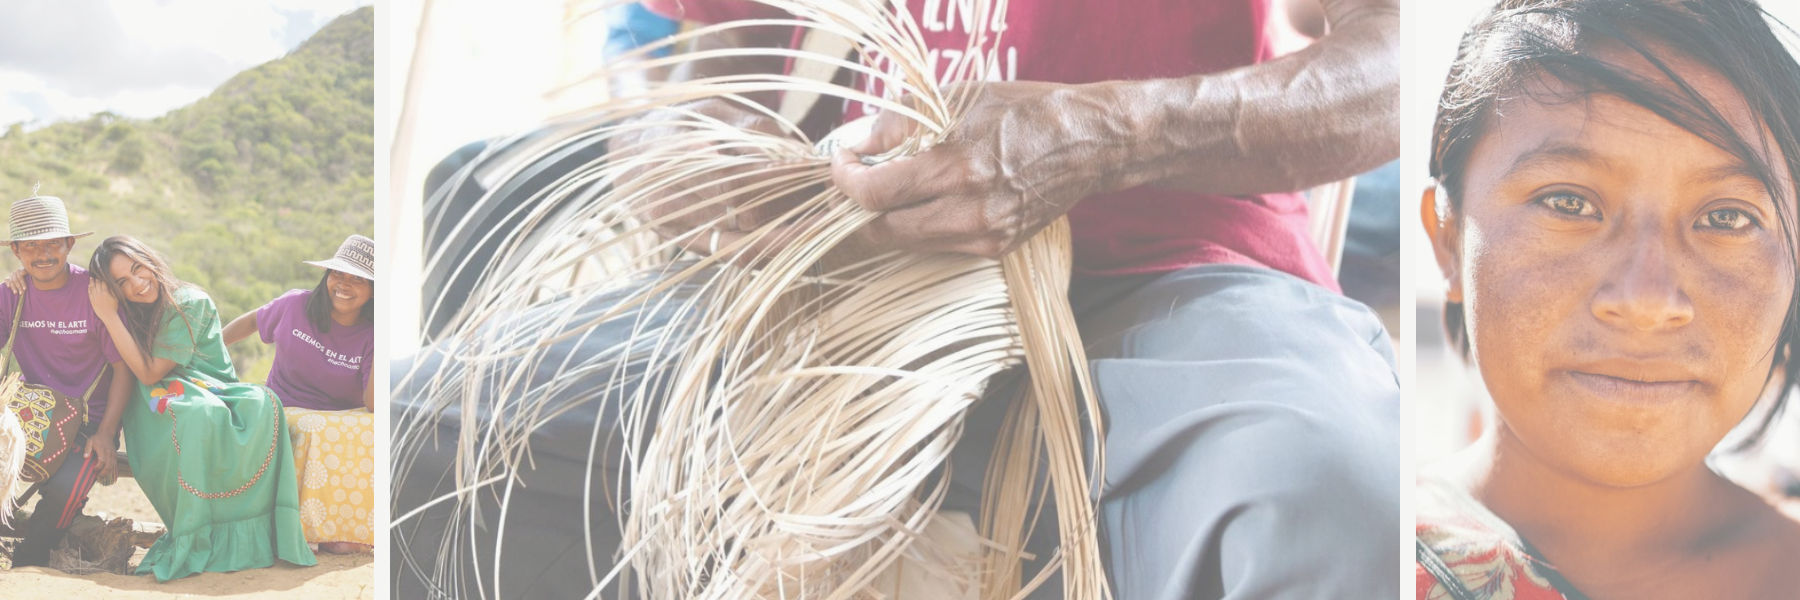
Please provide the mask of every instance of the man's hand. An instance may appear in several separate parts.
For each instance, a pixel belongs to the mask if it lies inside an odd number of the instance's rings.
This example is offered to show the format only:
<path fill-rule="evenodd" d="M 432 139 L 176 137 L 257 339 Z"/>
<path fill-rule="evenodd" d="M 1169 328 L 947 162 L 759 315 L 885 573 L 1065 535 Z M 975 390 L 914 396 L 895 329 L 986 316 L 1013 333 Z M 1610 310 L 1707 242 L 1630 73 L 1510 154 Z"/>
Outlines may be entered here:
<path fill-rule="evenodd" d="M 100 469 L 98 480 L 105 483 L 110 483 L 116 479 L 117 475 L 116 453 L 117 449 L 113 436 L 99 435 L 93 435 L 88 438 L 83 455 L 84 459 L 89 458 L 96 458 Z"/>
<path fill-rule="evenodd" d="M 970 110 L 945 141 L 919 154 L 874 165 L 861 164 L 859 155 L 876 155 L 898 146 L 917 124 L 891 111 L 878 116 L 869 140 L 834 155 L 832 177 L 837 186 L 862 207 L 883 214 L 862 231 L 875 247 L 923 252 L 957 252 L 996 258 L 1018 246 L 1090 195 L 1120 188 L 1124 182 L 1112 166 L 1123 164 L 1132 148 L 1130 124 L 1109 112 L 1097 88 L 1034 82 L 996 82 L 953 85 L 951 93 L 977 93 Z"/>
<path fill-rule="evenodd" d="M 721 176 L 704 179 L 685 177 L 666 182 L 657 193 L 638 199 L 637 204 L 646 208 L 648 218 L 660 221 L 653 228 L 666 239 L 679 240 L 687 250 L 709 254 L 742 238 L 744 233 L 777 219 L 804 198 L 795 196 L 753 205 L 747 204 L 761 195 L 756 186 L 771 185 L 774 178 L 796 172 L 792 169 L 747 167 L 731 170 Z M 666 124 L 625 131 L 613 139 L 611 146 L 615 162 L 646 161 L 642 165 L 630 168 L 615 182 L 615 189 L 627 188 L 636 183 L 651 183 L 642 179 L 660 167 L 654 154 L 673 152 L 712 151 L 727 155 L 746 155 L 752 150 L 737 148 L 714 149 L 699 143 L 691 143 L 683 147 L 671 147 L 666 144 L 681 143 L 677 137 L 693 128 Z M 788 137 L 773 118 L 733 102 L 720 99 L 704 99 L 677 107 L 741 129 L 783 137 Z M 662 109 L 640 118 L 639 122 L 669 121 L 691 118 L 674 109 Z M 721 204 L 697 208 L 703 201 L 724 198 Z"/>

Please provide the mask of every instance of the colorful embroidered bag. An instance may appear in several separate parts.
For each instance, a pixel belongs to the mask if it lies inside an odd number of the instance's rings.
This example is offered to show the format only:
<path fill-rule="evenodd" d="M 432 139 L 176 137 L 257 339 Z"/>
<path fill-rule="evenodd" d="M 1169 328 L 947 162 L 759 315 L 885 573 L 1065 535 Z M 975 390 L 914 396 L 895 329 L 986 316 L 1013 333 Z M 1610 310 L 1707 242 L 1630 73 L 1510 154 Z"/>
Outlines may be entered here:
<path fill-rule="evenodd" d="M 48 479 L 72 452 L 80 452 L 69 448 L 87 419 L 86 414 L 87 402 L 101 378 L 97 375 L 94 382 L 78 401 L 45 386 L 22 383 L 16 393 L 5 399 L 6 409 L 17 415 L 25 434 L 27 456 L 19 477 L 23 482 L 34 483 Z M 20 294 L 8 339 L 1 353 L 5 356 L 5 373 L 20 372 L 12 349 L 18 338 L 18 327 L 24 303 L 24 294 Z"/>

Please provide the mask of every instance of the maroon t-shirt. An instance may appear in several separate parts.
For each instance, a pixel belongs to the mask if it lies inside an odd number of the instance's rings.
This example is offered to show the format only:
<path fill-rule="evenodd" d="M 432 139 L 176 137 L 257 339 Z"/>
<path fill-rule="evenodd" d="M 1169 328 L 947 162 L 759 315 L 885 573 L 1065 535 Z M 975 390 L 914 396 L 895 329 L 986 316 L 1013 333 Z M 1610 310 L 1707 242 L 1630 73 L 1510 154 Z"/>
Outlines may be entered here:
<path fill-rule="evenodd" d="M 1010 0 L 996 67 L 988 79 L 1041 81 L 1074 84 L 1104 81 L 1185 77 L 1253 64 L 1273 58 L 1264 35 L 1270 0 Z M 1201 264 L 1246 264 L 1284 271 L 1336 291 L 1338 286 L 1321 254 L 1310 241 L 1307 208 L 1298 193 L 1221 196 L 1140 187 L 1086 198 L 1070 212 L 1077 275 L 1100 276 L 1167 272 Z M 948 70 L 966 45 L 973 19 L 962 12 L 965 4 L 954 0 L 908 0 L 904 3 L 917 21 L 940 75 Z M 647 0 L 645 6 L 672 19 L 715 22 L 782 15 L 768 6 L 740 0 Z M 862 106 L 847 106 L 847 119 L 862 115 Z"/>

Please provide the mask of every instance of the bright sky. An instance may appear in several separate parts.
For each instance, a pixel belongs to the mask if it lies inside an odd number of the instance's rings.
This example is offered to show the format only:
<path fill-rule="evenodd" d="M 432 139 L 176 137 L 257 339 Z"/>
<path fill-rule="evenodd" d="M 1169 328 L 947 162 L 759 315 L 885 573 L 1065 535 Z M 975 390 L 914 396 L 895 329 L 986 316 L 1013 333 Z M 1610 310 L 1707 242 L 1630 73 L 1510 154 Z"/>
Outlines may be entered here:
<path fill-rule="evenodd" d="M 82 119 L 101 110 L 141 118 L 154 117 L 196 101 L 238 72 L 284 55 L 336 17 L 373 0 L 0 0 L 0 125 L 25 122 L 38 127 L 59 120 Z"/>

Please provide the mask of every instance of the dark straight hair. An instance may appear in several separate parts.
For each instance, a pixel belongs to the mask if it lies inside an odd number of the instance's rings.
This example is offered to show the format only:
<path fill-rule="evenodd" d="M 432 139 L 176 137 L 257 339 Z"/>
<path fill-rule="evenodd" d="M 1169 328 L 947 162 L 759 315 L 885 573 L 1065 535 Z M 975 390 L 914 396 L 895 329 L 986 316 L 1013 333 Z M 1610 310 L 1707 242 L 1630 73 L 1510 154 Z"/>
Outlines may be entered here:
<path fill-rule="evenodd" d="M 334 322 L 331 318 L 332 307 L 328 283 L 331 273 L 338 271 L 328 269 L 325 274 L 309 295 L 306 305 L 306 315 L 310 324 L 321 334 L 328 333 Z M 370 281 L 371 294 L 369 299 L 360 310 L 360 319 L 373 323 L 375 301 L 374 296 L 374 282 Z"/>
<path fill-rule="evenodd" d="M 1768 23 L 1773 19 L 1751 0 L 1502 0 L 1464 35 L 1439 104 L 1434 126 L 1429 173 L 1444 191 L 1439 199 L 1447 218 L 1458 218 L 1466 160 L 1495 112 L 1500 97 L 1529 93 L 1532 80 L 1550 77 L 1581 91 L 1577 95 L 1609 94 L 1635 103 L 1736 157 L 1762 182 L 1774 202 L 1789 267 L 1796 270 L 1796 292 L 1782 324 L 1769 377 L 1785 366 L 1780 397 L 1739 449 L 1758 444 L 1794 389 L 1800 369 L 1794 350 L 1800 340 L 1800 264 L 1796 264 L 1795 193 L 1787 182 L 1800 181 L 1800 67 Z M 1777 147 L 1768 149 L 1765 139 L 1746 139 L 1723 117 L 1724 113 L 1670 66 L 1669 59 L 1678 56 L 1696 62 L 1727 80 L 1743 98 L 1760 126 L 1767 129 Z M 1651 80 L 1594 56 L 1591 51 L 1599 44 L 1613 45 L 1643 57 L 1669 81 Z M 1449 339 L 1468 359 L 1470 346 L 1462 303 L 1448 302 L 1443 313 Z M 1537 98 L 1549 104 L 1580 98 Z M 1764 157 L 1779 150 L 1781 163 Z"/>

